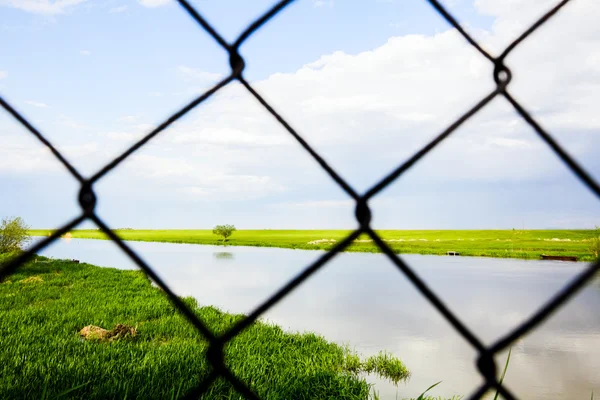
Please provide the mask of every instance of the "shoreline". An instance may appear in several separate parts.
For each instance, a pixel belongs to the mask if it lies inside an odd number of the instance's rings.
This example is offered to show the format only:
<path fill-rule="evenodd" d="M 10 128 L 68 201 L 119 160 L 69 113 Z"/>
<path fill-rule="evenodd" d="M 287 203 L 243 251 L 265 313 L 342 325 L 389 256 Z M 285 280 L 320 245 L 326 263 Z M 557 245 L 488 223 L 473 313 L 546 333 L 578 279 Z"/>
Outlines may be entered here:
<path fill-rule="evenodd" d="M 458 253 L 463 257 L 505 258 L 540 260 L 542 255 L 577 257 L 577 262 L 595 261 L 587 243 L 594 230 L 570 230 L 490 231 L 393 231 L 378 231 L 384 241 L 395 254 L 416 254 L 446 256 L 449 251 Z M 113 231 L 125 241 L 209 245 L 226 247 L 230 246 L 263 247 L 303 250 L 314 250 L 329 251 L 352 231 L 336 230 L 243 230 L 235 232 L 226 244 L 216 238 L 210 230 L 149 230 L 117 229 Z M 383 253 L 369 237 L 361 236 L 342 252 L 350 252 Z M 97 230 L 74 230 L 69 233 L 71 238 L 84 239 L 109 240 L 104 233 Z M 41 237 L 48 236 L 52 230 L 30 230 L 31 235 Z"/>

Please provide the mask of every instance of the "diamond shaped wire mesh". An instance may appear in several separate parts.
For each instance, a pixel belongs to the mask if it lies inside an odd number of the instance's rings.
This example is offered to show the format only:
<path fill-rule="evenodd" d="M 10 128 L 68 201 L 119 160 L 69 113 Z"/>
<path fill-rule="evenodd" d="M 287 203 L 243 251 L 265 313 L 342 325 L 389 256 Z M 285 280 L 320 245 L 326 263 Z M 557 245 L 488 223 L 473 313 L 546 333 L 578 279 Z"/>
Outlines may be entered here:
<path fill-rule="evenodd" d="M 218 43 L 229 56 L 231 71 L 227 77 L 177 112 L 89 178 L 84 178 L 40 132 L 0 96 L 0 105 L 46 146 L 80 184 L 79 202 L 82 212 L 80 216 L 56 230 L 49 236 L 3 266 L 0 272 L 0 283 L 38 252 L 86 220 L 92 221 L 158 285 L 173 304 L 209 343 L 207 358 L 213 369 L 195 388 L 182 396 L 187 399 L 198 398 L 220 377 L 228 380 L 239 393 L 250 400 L 260 398 L 228 369 L 224 361 L 224 346 L 279 301 L 296 288 L 362 234 L 367 234 L 399 270 L 444 317 L 462 337 L 478 351 L 477 367 L 485 382 L 470 395 L 469 399 L 479 399 L 490 389 L 497 389 L 506 400 L 518 398 L 498 381 L 494 356 L 533 329 L 563 305 L 589 282 L 600 268 L 600 260 L 591 264 L 538 310 L 534 315 L 487 348 L 412 270 L 377 234 L 370 226 L 371 214 L 368 201 L 393 182 L 457 129 L 462 124 L 498 96 L 504 97 L 582 183 L 600 199 L 600 186 L 551 136 L 507 90 L 513 73 L 504 62 L 510 52 L 567 4 L 570 0 L 563 0 L 545 14 L 510 44 L 499 56 L 495 57 L 484 50 L 437 0 L 427 0 L 435 10 L 449 23 L 484 57 L 494 65 L 493 79 L 496 88 L 414 155 L 361 195 L 354 190 L 277 112 L 243 77 L 245 62 L 238 50 L 248 38 L 294 0 L 279 1 L 267 12 L 246 28 L 233 44 L 227 43 L 207 21 L 185 0 L 177 0 L 183 9 Z M 216 336 L 171 290 L 155 273 L 147 263 L 111 230 L 95 212 L 96 198 L 93 188 L 94 184 L 128 157 L 184 115 L 235 79 L 239 81 L 248 91 L 293 137 L 356 203 L 355 215 L 360 227 L 282 287 L 261 305 L 221 336 Z"/>

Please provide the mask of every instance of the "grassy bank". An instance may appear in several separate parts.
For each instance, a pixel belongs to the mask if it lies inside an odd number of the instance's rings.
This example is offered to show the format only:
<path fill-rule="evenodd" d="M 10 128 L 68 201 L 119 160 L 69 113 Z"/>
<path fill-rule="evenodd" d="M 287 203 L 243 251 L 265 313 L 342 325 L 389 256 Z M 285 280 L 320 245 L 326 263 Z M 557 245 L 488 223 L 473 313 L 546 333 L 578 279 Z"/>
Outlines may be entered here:
<path fill-rule="evenodd" d="M 29 262 L 0 285 L 0 398 L 47 398 L 76 387 L 68 396 L 75 398 L 97 399 L 120 398 L 169 399 L 178 397 L 197 384 L 210 369 L 204 355 L 208 345 L 184 318 L 179 315 L 161 291 L 152 285 L 142 272 L 118 270 L 37 257 L 38 262 Z M 258 321 L 238 336 L 226 349 L 226 363 L 236 375 L 264 399 L 324 399 L 329 398 L 368 399 L 372 390 L 363 377 L 366 371 L 396 382 L 408 378 L 408 371 L 400 360 L 385 354 L 363 359 L 351 351 L 310 333 L 303 334 L 287 333 L 273 325 Z M 217 333 L 222 333 L 243 316 L 224 313 L 213 307 L 199 307 L 193 298 L 184 298 L 185 302 Z M 78 332 L 90 324 L 111 330 L 116 324 L 125 324 L 136 328 L 137 334 L 113 340 L 85 340 Z M 236 399 L 241 397 L 226 382 L 217 380 L 204 399 Z"/>
<path fill-rule="evenodd" d="M 593 261 L 593 256 L 589 246 L 589 239 L 597 232 L 592 230 L 430 230 L 410 231 L 392 230 L 377 231 L 387 243 L 396 253 L 445 255 L 447 251 L 458 251 L 463 256 L 474 256 L 512 258 L 539 259 L 541 254 L 576 256 L 582 261 Z M 338 230 L 239 230 L 228 240 L 227 245 L 290 248 L 294 249 L 325 250 L 332 248 L 336 242 L 348 235 L 350 231 Z M 217 245 L 223 243 L 209 230 L 116 230 L 117 234 L 125 240 Z M 361 236 L 347 251 L 380 252 L 369 238 Z M 70 232 L 73 238 L 107 239 L 104 234 L 96 230 L 77 230 Z M 32 235 L 45 236 L 49 234 L 50 230 L 32 230 Z"/>

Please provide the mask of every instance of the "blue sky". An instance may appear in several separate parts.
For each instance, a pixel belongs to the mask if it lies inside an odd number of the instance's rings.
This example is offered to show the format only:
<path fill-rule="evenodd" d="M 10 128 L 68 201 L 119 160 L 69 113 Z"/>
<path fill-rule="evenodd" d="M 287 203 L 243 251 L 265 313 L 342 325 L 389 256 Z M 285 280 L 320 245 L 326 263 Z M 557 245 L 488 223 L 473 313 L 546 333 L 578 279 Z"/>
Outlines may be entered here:
<path fill-rule="evenodd" d="M 425 1 L 306 1 L 293 3 L 246 42 L 241 50 L 247 65 L 244 76 L 359 191 L 367 189 L 492 90 L 491 66 L 469 47 Z M 178 4 L 165 0 L 115 1 L 82 1 L 0 0 L 0 94 L 47 136 L 85 175 L 89 175 L 229 72 L 227 56 Z M 99 214 L 112 226 L 142 228 L 208 228 L 219 223 L 233 223 L 240 228 L 347 228 L 355 226 L 351 203 L 297 144 L 239 85 L 232 84 L 175 124 L 97 185 Z M 495 101 L 372 203 L 375 227 L 404 229 L 533 228 L 589 228 L 600 224 L 600 202 L 568 172 L 502 98 Z M 600 166 L 594 151 L 598 148 L 600 122 L 593 104 L 598 104 L 600 79 L 600 30 L 594 22 L 600 15 L 598 6 L 591 0 L 569 7 L 507 59 L 515 77 L 510 89 L 558 140 L 598 179 Z M 0 186 L 6 189 L 0 199 L 1 215 L 21 215 L 33 227 L 56 227 L 77 214 L 77 186 L 40 145 L 6 113 L 0 113 Z M 490 0 L 453 0 L 446 5 L 484 45 L 496 54 L 553 3 L 511 0 L 502 5 Z M 245 27 L 271 5 L 272 1 L 204 1 L 191 3 L 230 42 Z"/>

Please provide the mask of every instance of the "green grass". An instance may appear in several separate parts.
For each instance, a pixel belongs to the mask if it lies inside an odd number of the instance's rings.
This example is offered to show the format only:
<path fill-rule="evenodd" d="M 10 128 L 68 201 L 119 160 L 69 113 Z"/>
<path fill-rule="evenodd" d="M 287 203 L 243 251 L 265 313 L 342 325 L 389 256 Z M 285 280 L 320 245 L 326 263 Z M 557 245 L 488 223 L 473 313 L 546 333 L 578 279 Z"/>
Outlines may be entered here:
<path fill-rule="evenodd" d="M 510 347 L 503 371 L 499 380 L 499 384 L 502 385 L 504 381 L 509 364 L 510 360 L 511 353 L 512 351 L 512 347 Z M 499 391 L 496 391 L 495 395 L 493 400 L 497 400 L 499 395 L 500 395 Z"/>
<path fill-rule="evenodd" d="M 590 249 L 590 238 L 597 234 L 595 230 L 424 230 L 417 231 L 383 230 L 378 232 L 395 253 L 403 253 L 445 255 L 447 251 L 458 251 L 463 256 L 471 256 L 534 259 L 539 259 L 541 254 L 577 256 L 580 261 L 593 261 L 594 257 Z M 328 250 L 334 246 L 335 242 L 311 244 L 314 240 L 329 239 L 339 241 L 348 235 L 351 231 L 337 230 L 237 230 L 228 241 L 226 245 L 239 246 L 277 247 L 283 248 L 317 250 Z M 127 240 L 140 241 L 201 244 L 221 245 L 222 241 L 209 230 L 115 230 L 120 237 Z M 352 244 L 347 251 L 368 252 L 381 252 L 367 237 L 360 237 L 357 242 Z M 73 238 L 107 239 L 105 235 L 97 230 L 76 230 L 71 232 Z M 31 234 L 39 236 L 47 236 L 51 230 L 31 230 Z"/>
<path fill-rule="evenodd" d="M 93 399 L 129 398 L 168 399 L 177 397 L 196 385 L 211 369 L 204 355 L 208 344 L 175 309 L 158 288 L 154 287 L 142 272 L 120 270 L 39 257 L 37 262 L 29 261 L 0 285 L 0 398 L 54 398 L 62 392 L 66 397 Z M 395 382 L 405 380 L 410 374 L 402 362 L 386 353 L 363 359 L 347 348 L 330 342 L 313 333 L 289 333 L 274 325 L 259 321 L 244 331 L 225 348 L 225 362 L 232 372 L 264 399 L 366 399 L 373 396 L 372 388 L 365 380 L 365 373 L 373 373 Z M 185 303 L 217 334 L 221 334 L 244 316 L 225 313 L 211 306 L 198 306 L 194 298 L 184 298 Z M 117 324 L 126 324 L 137 328 L 137 336 L 114 341 L 87 341 L 80 337 L 78 331 L 89 324 L 111 329 Z M 234 399 L 241 398 L 226 381 L 218 380 L 203 398 L 212 399 Z"/>
<path fill-rule="evenodd" d="M 430 396 L 426 396 L 426 393 L 440 384 L 443 381 L 440 381 L 436 383 L 427 388 L 424 392 L 420 394 L 418 398 L 414 399 L 409 399 L 412 400 L 442 400 L 446 399 L 441 396 L 436 397 Z M 446 400 L 462 400 L 464 396 L 458 396 L 456 395 Z"/>

